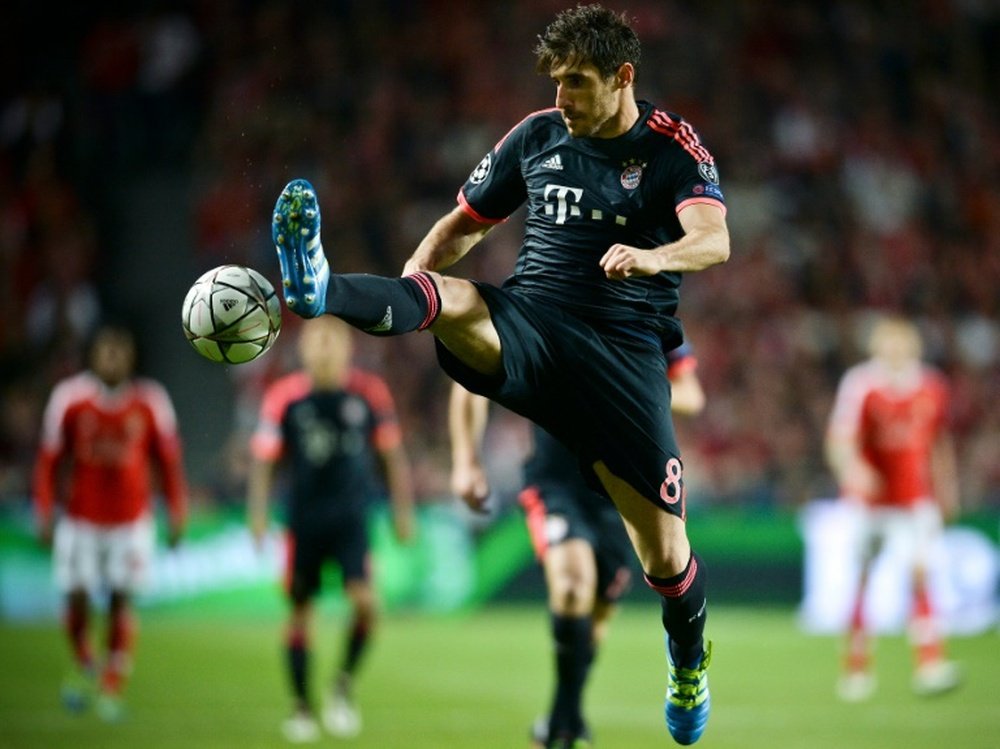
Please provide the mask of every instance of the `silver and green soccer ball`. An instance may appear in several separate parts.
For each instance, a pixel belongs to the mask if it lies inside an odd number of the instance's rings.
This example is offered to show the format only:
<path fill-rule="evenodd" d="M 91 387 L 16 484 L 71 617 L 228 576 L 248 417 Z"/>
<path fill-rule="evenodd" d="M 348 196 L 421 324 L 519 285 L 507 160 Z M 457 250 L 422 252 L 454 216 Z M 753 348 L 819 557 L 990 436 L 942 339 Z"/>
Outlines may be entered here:
<path fill-rule="evenodd" d="M 223 265 L 206 272 L 196 280 L 186 295 L 182 307 L 182 325 L 186 338 L 201 355 L 215 362 L 234 364 L 246 363 L 259 357 L 271 347 L 280 332 L 281 324 L 280 302 L 273 286 L 263 275 L 253 269 L 238 265 Z"/>

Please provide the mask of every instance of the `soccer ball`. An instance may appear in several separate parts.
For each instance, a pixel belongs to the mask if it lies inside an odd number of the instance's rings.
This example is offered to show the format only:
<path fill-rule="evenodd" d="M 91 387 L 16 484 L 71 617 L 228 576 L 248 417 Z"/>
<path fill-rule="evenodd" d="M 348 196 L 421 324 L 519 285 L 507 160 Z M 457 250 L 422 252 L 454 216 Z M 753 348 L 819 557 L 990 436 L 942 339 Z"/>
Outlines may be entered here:
<path fill-rule="evenodd" d="M 223 265 L 208 271 L 198 278 L 187 293 L 182 306 L 182 325 L 186 338 L 200 354 L 215 362 L 237 364 L 248 362 L 257 358 L 269 349 L 279 334 L 281 323 L 280 302 L 273 286 L 263 275 L 253 269 L 238 265 Z"/>

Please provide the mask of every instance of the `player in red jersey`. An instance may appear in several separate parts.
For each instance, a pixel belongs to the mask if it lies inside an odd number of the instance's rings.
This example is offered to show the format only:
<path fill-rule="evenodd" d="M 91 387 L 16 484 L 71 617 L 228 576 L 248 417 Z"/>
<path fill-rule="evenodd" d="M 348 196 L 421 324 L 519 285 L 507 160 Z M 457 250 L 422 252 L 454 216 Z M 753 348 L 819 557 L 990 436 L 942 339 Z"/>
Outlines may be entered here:
<path fill-rule="evenodd" d="M 96 333 L 88 353 L 89 369 L 59 382 L 53 390 L 45 410 L 34 484 L 34 501 L 42 540 L 53 543 L 56 581 L 66 598 L 65 625 L 77 666 L 63 685 L 63 701 L 70 710 L 86 708 L 99 672 L 89 639 L 90 596 L 109 594 L 107 652 L 99 674 L 97 709 L 102 718 L 114 721 L 122 716 L 121 692 L 131 667 L 134 627 L 131 599 L 147 577 L 155 544 L 151 501 L 154 471 L 158 474 L 169 512 L 169 541 L 173 545 L 180 539 L 185 519 L 187 488 L 174 409 L 165 388 L 153 380 L 133 377 L 137 354 L 132 334 L 122 326 L 104 325 Z M 62 515 L 56 520 L 56 505 L 62 505 Z"/>
<path fill-rule="evenodd" d="M 632 547 L 613 503 L 586 485 L 577 458 L 543 429 L 532 425 L 533 452 L 525 467 L 525 486 L 519 496 L 533 547 L 545 574 L 555 656 L 555 686 L 549 712 L 532 726 L 531 737 L 535 749 L 591 746 L 591 734 L 582 712 L 583 694 L 590 670 L 621 596 L 629 590 L 632 572 Z M 489 485 L 479 450 L 488 415 L 489 400 L 454 384 L 449 403 L 449 427 L 452 443 L 452 490 L 472 508 L 481 508 L 489 495 Z M 703 409 L 706 397 L 696 371 L 697 361 L 688 343 L 666 353 L 667 375 L 671 385 L 671 409 L 675 414 L 694 415 Z"/>
<path fill-rule="evenodd" d="M 286 586 L 291 610 L 287 632 L 287 662 L 295 704 L 292 716 L 282 726 L 287 739 L 296 743 L 318 740 L 319 730 L 308 694 L 309 630 L 313 600 L 319 591 L 322 565 L 329 560 L 339 565 L 346 595 L 353 611 L 342 659 L 322 713 L 324 727 L 335 736 L 348 737 L 358 734 L 362 723 L 352 695 L 352 682 L 375 625 L 376 602 L 371 583 L 367 523 L 373 499 L 383 492 L 382 477 L 392 505 L 395 533 L 400 540 L 407 541 L 413 533 L 413 501 L 409 467 L 392 398 L 385 382 L 376 375 L 352 367 L 350 330 L 344 322 L 328 316 L 304 323 L 298 347 L 303 368 L 274 382 L 264 394 L 259 422 L 250 442 L 254 461 L 249 484 L 249 522 L 257 542 L 263 539 L 268 525 L 268 503 L 279 464 L 287 469 L 289 483 L 285 514 L 288 545 Z"/>
<path fill-rule="evenodd" d="M 922 694 L 936 694 L 958 686 L 959 676 L 955 664 L 945 658 L 944 645 L 927 587 L 927 575 L 933 544 L 941 529 L 942 519 L 951 520 L 959 509 L 954 449 L 948 426 L 948 386 L 942 374 L 921 361 L 922 343 L 917 327 L 903 318 L 885 317 L 874 326 L 869 343 L 870 359 L 849 369 L 841 380 L 830 420 L 826 443 L 827 459 L 841 487 L 841 496 L 864 510 L 856 547 L 862 569 L 850 622 L 844 672 L 838 684 L 838 694 L 848 702 L 869 698 L 875 686 L 863 605 L 870 567 L 879 549 L 890 543 L 902 547 L 912 574 L 913 600 L 910 631 L 915 651 L 914 690 Z"/>

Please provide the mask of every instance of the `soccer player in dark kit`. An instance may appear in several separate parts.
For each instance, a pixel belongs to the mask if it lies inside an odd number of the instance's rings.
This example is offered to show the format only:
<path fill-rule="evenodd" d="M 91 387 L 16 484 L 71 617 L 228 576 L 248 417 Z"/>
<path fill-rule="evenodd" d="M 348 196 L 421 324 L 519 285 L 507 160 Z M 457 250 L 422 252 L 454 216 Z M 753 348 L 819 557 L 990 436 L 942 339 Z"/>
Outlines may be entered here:
<path fill-rule="evenodd" d="M 434 224 L 396 278 L 331 273 L 320 239 L 320 212 L 316 192 L 305 179 L 292 180 L 279 195 L 272 219 L 272 234 L 279 256 L 287 306 L 305 318 L 330 313 L 373 335 L 397 335 L 421 329 L 433 332 L 441 367 L 458 383 L 537 423 L 575 453 L 591 486 L 611 498 L 620 513 L 648 584 L 661 596 L 668 665 L 665 718 L 673 738 L 684 745 L 698 741 L 706 726 L 710 707 L 707 674 L 712 649 L 703 638 L 707 605 L 704 566 L 687 541 L 683 468 L 673 429 L 663 350 L 679 346 L 684 337 L 676 313 L 682 276 L 728 260 L 730 243 L 715 160 L 686 120 L 634 97 L 640 42 L 624 17 L 594 4 L 563 11 L 543 32 L 536 47 L 537 66 L 555 85 L 555 107 L 530 114 L 505 135 L 475 168 L 458 194 L 458 205 Z M 464 256 L 490 229 L 527 202 L 524 240 L 513 274 L 499 287 L 438 273 Z M 573 746 L 573 735 L 550 736 L 550 746 Z"/>
<path fill-rule="evenodd" d="M 286 583 L 290 609 L 286 646 L 288 668 L 295 705 L 291 716 L 281 726 L 286 739 L 296 744 L 319 739 L 319 729 L 309 695 L 310 629 L 314 599 L 320 591 L 322 567 L 330 560 L 338 565 L 353 616 L 332 688 L 324 694 L 322 724 L 333 736 L 350 737 L 361 731 L 361 717 L 353 697 L 353 684 L 363 654 L 367 651 L 376 622 L 376 603 L 369 565 L 368 518 L 374 499 L 385 487 L 391 502 L 395 533 L 400 540 L 408 540 L 413 530 L 413 504 L 410 471 L 390 390 L 377 374 L 352 367 L 351 328 L 332 316 L 305 322 L 297 344 L 303 368 L 274 381 L 265 392 L 251 446 L 254 461 L 248 484 L 248 514 L 252 532 L 259 543 L 267 531 L 269 498 L 278 471 L 284 469 L 289 479 L 285 518 L 288 534 Z"/>

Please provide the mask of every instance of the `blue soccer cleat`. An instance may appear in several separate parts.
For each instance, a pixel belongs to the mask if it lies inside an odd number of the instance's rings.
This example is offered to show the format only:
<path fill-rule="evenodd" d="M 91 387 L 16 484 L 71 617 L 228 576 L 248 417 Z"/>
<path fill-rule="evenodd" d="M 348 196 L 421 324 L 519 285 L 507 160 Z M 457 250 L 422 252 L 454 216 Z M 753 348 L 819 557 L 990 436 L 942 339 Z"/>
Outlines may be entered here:
<path fill-rule="evenodd" d="M 668 639 L 667 644 L 667 654 L 669 667 L 668 682 L 665 705 L 665 717 L 668 729 L 676 742 L 682 745 L 689 745 L 697 742 L 703 733 L 708 721 L 710 710 L 710 698 L 707 673 L 711 660 L 711 642 L 707 643 L 699 662 L 693 667 L 675 665 L 672 661 Z"/>
<path fill-rule="evenodd" d="M 321 218 L 315 190 L 309 182 L 303 179 L 297 179 L 288 183 L 277 200 L 272 218 L 272 238 L 278 255 L 286 304 L 290 310 L 305 318 L 311 318 L 323 315 L 330 270 L 320 239 Z"/>

